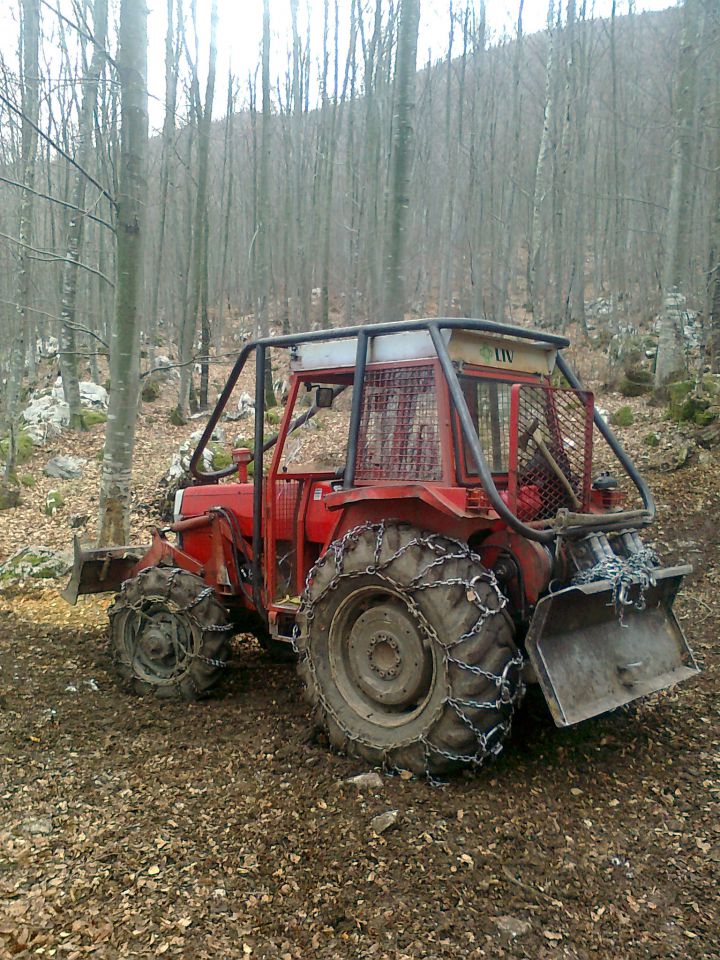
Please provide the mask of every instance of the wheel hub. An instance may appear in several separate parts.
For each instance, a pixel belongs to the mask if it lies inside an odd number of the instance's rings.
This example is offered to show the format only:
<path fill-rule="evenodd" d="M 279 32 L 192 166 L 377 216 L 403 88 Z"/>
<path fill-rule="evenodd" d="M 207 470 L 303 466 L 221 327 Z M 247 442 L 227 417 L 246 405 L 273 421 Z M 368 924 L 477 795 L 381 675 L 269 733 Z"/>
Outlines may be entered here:
<path fill-rule="evenodd" d="M 397 710 L 411 709 L 426 695 L 432 674 L 432 658 L 417 624 L 403 604 L 393 600 L 365 609 L 354 621 L 347 640 L 347 671 L 349 680 L 373 703 Z"/>
<path fill-rule="evenodd" d="M 399 645 L 393 637 L 383 632 L 379 632 L 370 639 L 368 647 L 368 657 L 371 669 L 375 671 L 381 679 L 391 679 L 397 676 L 403 662 L 399 650 Z"/>
<path fill-rule="evenodd" d="M 126 642 L 138 676 L 144 677 L 152 682 L 166 681 L 171 679 L 184 671 L 188 653 L 188 635 L 184 624 L 170 612 L 163 608 L 152 606 L 140 613 L 139 620 L 128 622 Z"/>

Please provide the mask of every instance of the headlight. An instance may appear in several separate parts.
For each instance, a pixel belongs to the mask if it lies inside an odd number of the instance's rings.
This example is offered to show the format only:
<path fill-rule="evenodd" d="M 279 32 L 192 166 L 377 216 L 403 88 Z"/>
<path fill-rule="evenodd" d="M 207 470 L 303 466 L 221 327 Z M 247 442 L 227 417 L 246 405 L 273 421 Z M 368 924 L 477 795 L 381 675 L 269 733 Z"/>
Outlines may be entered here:
<path fill-rule="evenodd" d="M 174 499 L 174 508 L 173 515 L 174 521 L 179 521 L 182 517 L 182 501 L 184 493 L 184 489 L 181 489 L 176 492 Z"/>

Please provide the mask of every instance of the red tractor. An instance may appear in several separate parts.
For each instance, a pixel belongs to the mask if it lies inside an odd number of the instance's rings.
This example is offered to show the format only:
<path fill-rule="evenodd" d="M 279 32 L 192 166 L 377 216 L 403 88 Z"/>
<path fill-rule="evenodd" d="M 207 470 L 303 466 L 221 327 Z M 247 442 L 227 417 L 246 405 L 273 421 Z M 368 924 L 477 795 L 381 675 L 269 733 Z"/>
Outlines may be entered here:
<path fill-rule="evenodd" d="M 260 339 L 243 348 L 190 463 L 198 484 L 177 494 L 174 523 L 155 532 L 151 547 L 85 551 L 76 545 L 76 566 L 65 599 L 84 593 L 120 590 L 109 614 L 111 646 L 118 671 L 138 692 L 189 700 L 205 696 L 223 674 L 233 631 L 253 631 L 270 646 L 295 652 L 314 720 L 337 749 L 377 764 L 434 775 L 479 762 L 500 751 L 527 682 L 539 683 L 557 725 L 564 726 L 600 714 L 698 673 L 671 606 L 688 566 L 664 567 L 637 534 L 653 520 L 655 508 L 651 493 L 560 353 L 566 338 L 481 320 L 431 319 Z M 252 353 L 256 372 L 254 449 L 234 449 L 232 466 L 211 473 L 202 470 L 204 452 Z M 266 439 L 265 381 L 269 349 L 289 350 L 290 389 L 277 435 Z"/>

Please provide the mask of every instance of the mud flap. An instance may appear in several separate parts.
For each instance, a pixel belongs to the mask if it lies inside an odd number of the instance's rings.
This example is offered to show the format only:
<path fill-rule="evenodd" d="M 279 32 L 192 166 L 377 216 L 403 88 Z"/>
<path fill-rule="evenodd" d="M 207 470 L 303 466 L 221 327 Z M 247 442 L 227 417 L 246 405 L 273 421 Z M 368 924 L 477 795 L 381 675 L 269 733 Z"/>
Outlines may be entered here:
<path fill-rule="evenodd" d="M 69 603 L 74 605 L 80 595 L 94 593 L 117 592 L 124 581 L 130 577 L 135 566 L 148 550 L 148 546 L 133 547 L 125 546 L 85 550 L 76 536 L 74 542 L 74 561 L 69 582 L 60 595 Z"/>
<path fill-rule="evenodd" d="M 544 598 L 538 603 L 526 639 L 526 650 L 557 726 L 567 726 L 608 711 L 643 696 L 666 688 L 700 672 L 672 609 L 674 600 L 683 578 L 692 569 L 689 565 L 655 570 L 656 584 L 645 591 L 645 609 L 639 610 L 632 606 L 622 607 L 622 623 L 616 611 L 609 582 L 603 581 L 566 588 Z"/>

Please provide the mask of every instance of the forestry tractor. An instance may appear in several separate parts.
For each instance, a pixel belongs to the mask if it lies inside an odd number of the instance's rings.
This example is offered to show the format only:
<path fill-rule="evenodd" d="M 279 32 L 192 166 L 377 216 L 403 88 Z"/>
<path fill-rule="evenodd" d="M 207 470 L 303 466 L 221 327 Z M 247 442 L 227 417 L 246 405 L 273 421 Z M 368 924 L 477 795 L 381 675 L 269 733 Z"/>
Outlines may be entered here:
<path fill-rule="evenodd" d="M 527 682 L 539 684 L 557 726 L 572 725 L 674 684 L 699 672 L 671 607 L 688 566 L 664 567 L 637 533 L 654 520 L 652 494 L 561 354 L 566 338 L 483 320 L 428 319 L 259 339 L 244 346 L 190 462 L 197 484 L 177 493 L 174 522 L 155 530 L 151 546 L 85 550 L 76 542 L 75 568 L 64 596 L 73 604 L 81 593 L 118 592 L 109 612 L 111 650 L 120 676 L 138 692 L 189 700 L 204 697 L 224 673 L 232 632 L 253 632 L 269 648 L 294 653 L 316 727 L 325 731 L 332 747 L 375 764 L 432 776 L 477 764 L 500 751 Z M 204 467 L 204 453 L 251 356 L 255 367 L 254 441 L 234 450 L 232 465 L 213 472 Z M 276 436 L 266 437 L 266 382 L 270 349 L 289 351 L 289 394 Z"/>

